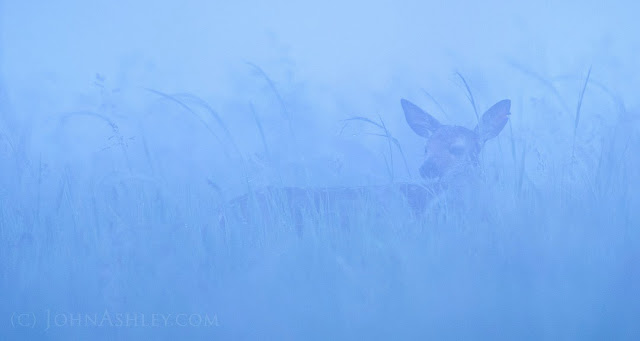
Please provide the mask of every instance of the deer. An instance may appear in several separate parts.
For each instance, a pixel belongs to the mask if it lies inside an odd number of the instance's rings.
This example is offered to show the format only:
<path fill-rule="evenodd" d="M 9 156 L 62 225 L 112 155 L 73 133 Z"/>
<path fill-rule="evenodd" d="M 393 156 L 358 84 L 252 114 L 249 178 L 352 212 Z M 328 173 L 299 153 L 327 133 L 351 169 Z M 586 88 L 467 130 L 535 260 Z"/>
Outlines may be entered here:
<path fill-rule="evenodd" d="M 400 102 L 407 123 L 411 130 L 426 141 L 422 163 L 418 170 L 422 181 L 415 183 L 397 183 L 389 185 L 349 187 L 317 187 L 313 188 L 291 187 L 269 187 L 257 189 L 230 201 L 223 209 L 220 221 L 224 227 L 229 215 L 235 215 L 244 224 L 263 224 L 267 225 L 283 223 L 293 225 L 300 236 L 305 222 L 320 220 L 327 216 L 337 216 L 342 223 L 347 225 L 349 216 L 366 205 L 384 208 L 391 202 L 404 202 L 409 209 L 410 214 L 418 217 L 428 212 L 435 199 L 444 193 L 456 191 L 478 178 L 479 170 L 480 153 L 486 142 L 498 136 L 509 120 L 511 103 L 509 99 L 501 100 L 484 112 L 475 128 L 471 129 L 461 126 L 444 124 L 415 104 L 402 98 Z"/>

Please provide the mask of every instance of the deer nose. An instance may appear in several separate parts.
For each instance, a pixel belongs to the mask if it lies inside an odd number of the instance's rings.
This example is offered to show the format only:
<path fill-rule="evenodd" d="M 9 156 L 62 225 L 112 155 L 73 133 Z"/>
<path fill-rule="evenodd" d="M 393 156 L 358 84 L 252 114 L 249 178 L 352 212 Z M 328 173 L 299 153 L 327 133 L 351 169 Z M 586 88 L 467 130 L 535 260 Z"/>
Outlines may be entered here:
<path fill-rule="evenodd" d="M 428 161 L 423 163 L 419 170 L 422 177 L 431 179 L 439 176 L 439 172 L 437 167 L 436 166 L 433 162 L 428 162 Z"/>

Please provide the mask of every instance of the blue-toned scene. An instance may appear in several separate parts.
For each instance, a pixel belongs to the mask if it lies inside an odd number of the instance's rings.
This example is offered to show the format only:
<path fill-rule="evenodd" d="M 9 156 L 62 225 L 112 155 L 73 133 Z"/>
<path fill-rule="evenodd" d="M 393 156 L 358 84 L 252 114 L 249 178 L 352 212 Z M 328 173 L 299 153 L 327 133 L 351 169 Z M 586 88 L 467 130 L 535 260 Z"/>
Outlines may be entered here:
<path fill-rule="evenodd" d="M 640 340 L 640 315 L 640 3 L 632 1 L 336 1 L 250 0 L 228 1 L 159 1 L 0 0 L 0 340 Z"/>

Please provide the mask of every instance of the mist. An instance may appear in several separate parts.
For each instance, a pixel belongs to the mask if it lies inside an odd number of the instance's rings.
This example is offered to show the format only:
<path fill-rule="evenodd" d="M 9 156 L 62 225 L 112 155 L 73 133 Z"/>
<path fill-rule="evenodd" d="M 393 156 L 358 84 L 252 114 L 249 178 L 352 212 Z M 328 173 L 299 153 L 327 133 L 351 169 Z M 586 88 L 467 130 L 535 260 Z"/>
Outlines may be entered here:
<path fill-rule="evenodd" d="M 564 1 L 560 2 L 378 1 L 370 2 L 218 1 L 0 1 L 0 336 L 5 340 L 276 339 L 639 339 L 640 233 L 640 95 L 640 28 L 637 2 Z M 473 176 L 441 174 L 437 180 L 424 179 L 424 168 L 436 173 L 453 163 L 444 141 L 462 142 L 461 136 L 417 135 L 400 100 L 405 98 L 445 126 L 465 127 L 471 137 L 496 126 L 495 134 L 470 153 Z M 510 99 L 510 116 L 491 115 L 492 105 Z M 412 199 L 398 187 L 420 188 L 419 210 Z M 485 120 L 504 117 L 500 124 Z"/>

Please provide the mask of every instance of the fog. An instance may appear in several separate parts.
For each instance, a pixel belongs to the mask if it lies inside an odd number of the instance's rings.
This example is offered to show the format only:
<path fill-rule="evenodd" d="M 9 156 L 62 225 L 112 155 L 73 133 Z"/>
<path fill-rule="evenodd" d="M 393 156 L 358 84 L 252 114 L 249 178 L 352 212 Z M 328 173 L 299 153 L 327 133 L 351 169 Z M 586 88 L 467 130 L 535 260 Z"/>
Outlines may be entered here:
<path fill-rule="evenodd" d="M 636 264 L 640 259 L 640 115 L 640 43 L 639 4 L 631 1 L 551 1 L 523 3 L 503 1 L 393 1 L 355 2 L 237 1 L 0 1 L 0 336 L 5 340 L 276 339 L 639 339 L 640 277 Z M 404 97 L 444 124 L 483 129 L 482 114 L 501 100 L 510 99 L 510 119 L 482 146 L 472 180 L 440 176 L 438 188 L 420 176 L 430 155 L 439 152 L 409 125 L 400 103 Z M 410 198 L 378 190 L 404 185 L 427 187 L 429 198 L 417 213 Z"/>

